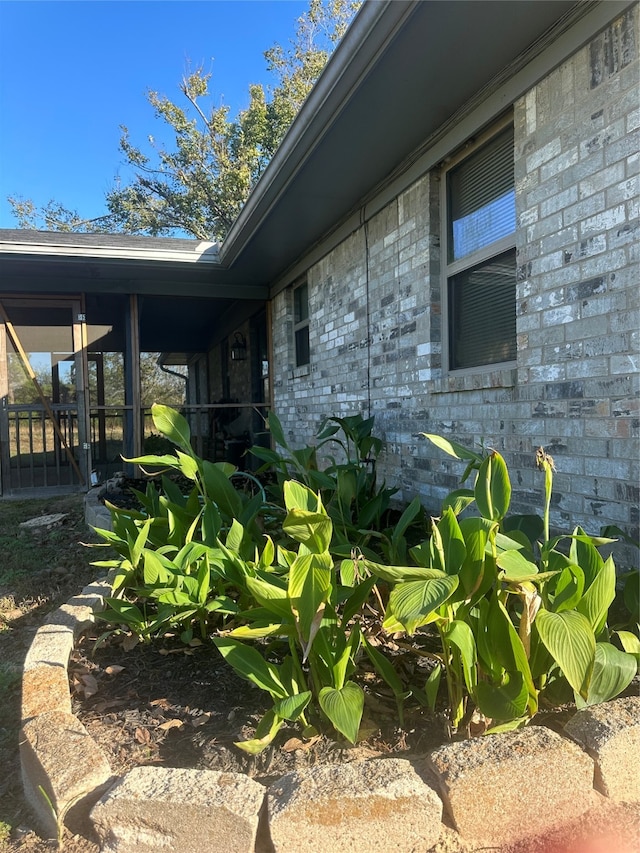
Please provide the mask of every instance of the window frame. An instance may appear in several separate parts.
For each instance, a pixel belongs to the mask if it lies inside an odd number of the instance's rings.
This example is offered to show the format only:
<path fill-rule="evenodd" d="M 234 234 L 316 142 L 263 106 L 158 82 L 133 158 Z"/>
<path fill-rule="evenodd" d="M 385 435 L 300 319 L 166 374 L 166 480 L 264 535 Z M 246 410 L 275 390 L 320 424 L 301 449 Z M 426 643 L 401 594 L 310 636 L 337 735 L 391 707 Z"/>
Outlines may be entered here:
<path fill-rule="evenodd" d="M 445 161 L 440 174 L 441 243 L 442 328 L 442 350 L 443 362 L 446 372 L 459 375 L 491 371 L 514 366 L 517 359 L 470 366 L 455 367 L 451 364 L 452 324 L 453 320 L 450 293 L 450 282 L 457 275 L 478 266 L 511 250 L 516 248 L 517 220 L 511 234 L 500 238 L 458 260 L 449 261 L 450 206 L 448 192 L 448 180 L 450 171 L 476 153 L 507 129 L 514 126 L 513 115 L 510 113 L 472 140 Z M 514 275 L 514 289 L 517 282 Z"/>
<path fill-rule="evenodd" d="M 309 295 L 308 280 L 306 276 L 296 282 L 292 287 L 293 340 L 293 359 L 295 368 L 306 368 L 310 363 L 311 359 L 309 334 L 310 318 Z M 306 287 L 306 317 L 296 322 L 296 291 L 300 291 L 304 287 Z M 306 330 L 306 337 L 307 361 L 299 361 L 298 337 L 299 333 Z"/>

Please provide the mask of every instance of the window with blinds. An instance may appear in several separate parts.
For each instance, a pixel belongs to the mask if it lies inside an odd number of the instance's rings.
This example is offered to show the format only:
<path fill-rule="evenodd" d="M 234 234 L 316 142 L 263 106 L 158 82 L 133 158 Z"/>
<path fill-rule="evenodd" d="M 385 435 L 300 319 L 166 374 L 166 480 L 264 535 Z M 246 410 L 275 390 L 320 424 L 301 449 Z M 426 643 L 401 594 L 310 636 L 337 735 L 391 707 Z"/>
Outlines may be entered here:
<path fill-rule="evenodd" d="M 294 333 L 295 359 L 297 367 L 309 364 L 310 360 L 308 286 L 306 281 L 294 288 L 293 293 L 294 321 Z"/>
<path fill-rule="evenodd" d="M 449 368 L 453 370 L 471 368 L 515 360 L 516 354 L 515 290 L 516 265 L 515 256 L 514 133 L 511 125 L 447 171 L 446 179 L 446 260 Z"/>

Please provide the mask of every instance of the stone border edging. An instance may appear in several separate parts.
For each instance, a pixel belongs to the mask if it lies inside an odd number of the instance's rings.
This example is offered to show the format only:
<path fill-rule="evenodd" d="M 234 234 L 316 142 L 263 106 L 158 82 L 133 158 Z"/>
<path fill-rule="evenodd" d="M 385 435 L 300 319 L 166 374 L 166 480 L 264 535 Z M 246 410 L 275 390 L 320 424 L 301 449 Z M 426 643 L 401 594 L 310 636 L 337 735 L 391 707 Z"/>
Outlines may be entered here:
<path fill-rule="evenodd" d="M 115 777 L 105 755 L 72 711 L 67 669 L 70 654 L 79 635 L 92 625 L 110 590 L 108 580 L 89 585 L 52 614 L 38 630 L 25 659 L 22 687 L 22 731 L 20 754 L 24 793 L 46 835 L 57 838 L 63 823 L 97 832 L 104 853 L 153 853 L 160 848 L 185 853 L 198 849 L 212 853 L 267 851 L 325 853 L 363 849 L 386 851 L 391 837 L 397 850 L 429 849 L 449 832 L 448 850 L 469 851 L 476 847 L 509 843 L 554 829 L 586 812 L 602 794 L 624 802 L 640 802 L 640 697 L 622 699 L 580 710 L 566 727 L 567 738 L 539 726 L 442 746 L 421 761 L 387 758 L 336 765 L 320 765 L 289 773 L 267 789 L 242 774 L 139 766 L 120 777 Z M 93 491 L 86 496 L 86 521 L 93 526 L 106 527 L 104 515 L 110 516 Z M 458 830 L 455 834 L 442 821 L 443 811 Z M 537 803 L 533 824 L 530 803 Z"/>
<path fill-rule="evenodd" d="M 112 530 L 112 520 L 110 512 L 98 498 L 102 486 L 96 486 L 86 493 L 84 497 L 84 501 L 85 523 L 89 526 L 103 529 Z"/>

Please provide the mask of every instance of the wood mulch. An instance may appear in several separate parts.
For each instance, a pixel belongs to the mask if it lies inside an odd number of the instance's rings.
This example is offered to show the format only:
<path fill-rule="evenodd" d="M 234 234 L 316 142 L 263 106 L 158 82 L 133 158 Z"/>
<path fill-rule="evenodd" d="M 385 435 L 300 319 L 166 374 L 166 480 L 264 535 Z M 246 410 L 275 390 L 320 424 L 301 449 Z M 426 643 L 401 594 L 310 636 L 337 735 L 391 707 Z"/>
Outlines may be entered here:
<path fill-rule="evenodd" d="M 116 774 L 140 764 L 243 772 L 266 784 L 300 766 L 324 762 L 342 762 L 371 757 L 423 754 L 446 741 L 445 717 L 416 707 L 408 708 L 403 728 L 396 726 L 395 701 L 371 671 L 365 674 L 365 715 L 362 729 L 367 739 L 355 746 L 322 735 L 304 741 L 296 724 L 281 730 L 272 746 L 254 757 L 233 744 L 252 737 L 258 721 L 271 704 L 267 694 L 240 678 L 222 659 L 213 645 L 206 643 L 189 648 L 171 638 L 148 644 L 131 645 L 131 638 L 114 635 L 96 645 L 98 633 L 84 636 L 74 652 L 69 670 L 74 712 L 105 751 Z"/>

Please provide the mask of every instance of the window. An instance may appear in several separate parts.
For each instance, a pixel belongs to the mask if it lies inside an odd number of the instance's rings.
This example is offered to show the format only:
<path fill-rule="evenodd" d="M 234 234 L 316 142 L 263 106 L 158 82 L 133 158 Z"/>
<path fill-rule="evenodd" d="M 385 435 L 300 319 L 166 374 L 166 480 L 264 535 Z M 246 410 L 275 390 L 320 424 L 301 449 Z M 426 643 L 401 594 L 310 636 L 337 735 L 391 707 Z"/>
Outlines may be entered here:
<path fill-rule="evenodd" d="M 448 170 L 446 176 L 446 277 L 448 324 L 448 365 L 451 370 L 463 369 L 511 361 L 516 357 L 515 283 L 516 279 L 515 236 L 514 141 L 513 128 L 509 126 L 462 160 L 458 159 Z"/>
<path fill-rule="evenodd" d="M 309 319 L 308 286 L 306 281 L 293 288 L 294 316 L 295 366 L 298 367 L 309 364 L 310 360 L 309 333 Z"/>

